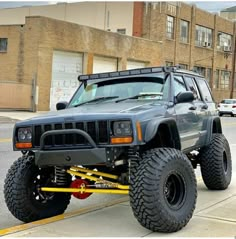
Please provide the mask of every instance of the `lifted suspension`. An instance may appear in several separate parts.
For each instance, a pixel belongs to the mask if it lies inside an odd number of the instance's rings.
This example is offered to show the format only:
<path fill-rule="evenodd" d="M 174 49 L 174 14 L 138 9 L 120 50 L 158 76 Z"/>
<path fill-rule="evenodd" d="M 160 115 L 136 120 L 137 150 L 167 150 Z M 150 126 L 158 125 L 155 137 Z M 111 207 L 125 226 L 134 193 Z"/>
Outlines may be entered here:
<path fill-rule="evenodd" d="M 43 187 L 42 186 L 41 191 L 50 192 L 57 192 L 74 193 L 78 193 L 82 194 L 87 193 L 96 193 L 117 194 L 128 194 L 129 192 L 129 186 L 127 185 L 123 185 L 119 183 L 110 181 L 111 180 L 104 179 L 102 178 L 106 178 L 116 180 L 120 177 L 119 176 L 88 169 L 79 167 L 71 167 L 70 169 L 66 170 L 66 172 L 73 176 L 77 176 L 81 178 L 85 178 L 96 183 L 93 185 L 79 184 L 78 188 L 73 187 L 69 188 L 55 187 Z M 91 187 L 95 187 L 96 188 L 91 188 Z M 97 176 L 92 176 L 95 175 Z"/>

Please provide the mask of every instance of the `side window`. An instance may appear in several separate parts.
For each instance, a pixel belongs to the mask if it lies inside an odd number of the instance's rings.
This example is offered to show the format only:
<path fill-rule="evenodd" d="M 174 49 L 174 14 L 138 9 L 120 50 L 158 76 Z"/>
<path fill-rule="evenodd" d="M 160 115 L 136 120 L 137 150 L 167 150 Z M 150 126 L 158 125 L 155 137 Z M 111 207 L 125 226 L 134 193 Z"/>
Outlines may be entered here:
<path fill-rule="evenodd" d="M 198 78 L 197 79 L 197 80 L 199 87 L 201 91 L 202 97 L 205 100 L 203 101 L 209 102 L 213 102 L 213 99 L 210 91 L 208 85 L 204 79 Z"/>
<path fill-rule="evenodd" d="M 191 90 L 193 93 L 196 100 L 201 100 L 200 94 L 197 86 L 195 82 L 194 78 L 187 76 L 186 77 L 185 76 L 186 82 L 188 86 L 189 90 Z"/>
<path fill-rule="evenodd" d="M 184 92 L 187 91 L 186 86 L 185 84 L 182 76 L 178 76 L 176 75 L 175 74 L 173 83 L 174 91 L 174 96 L 177 96 L 180 92 Z"/>

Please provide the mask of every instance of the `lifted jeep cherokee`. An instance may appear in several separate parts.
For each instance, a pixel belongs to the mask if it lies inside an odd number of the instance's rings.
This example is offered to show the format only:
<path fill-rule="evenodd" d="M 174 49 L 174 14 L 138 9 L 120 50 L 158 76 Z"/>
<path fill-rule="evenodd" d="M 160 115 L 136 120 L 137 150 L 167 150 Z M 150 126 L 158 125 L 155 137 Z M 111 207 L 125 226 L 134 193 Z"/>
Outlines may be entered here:
<path fill-rule="evenodd" d="M 20 220 L 28 222 L 61 214 L 66 210 L 72 195 L 80 199 L 85 199 L 93 193 L 106 193 L 129 194 L 131 207 L 135 216 L 141 225 L 153 231 L 168 232 L 176 232 L 186 225 L 192 216 L 195 208 L 197 193 L 197 186 L 193 168 L 200 164 L 203 180 L 208 189 L 221 190 L 226 189 L 230 183 L 232 169 L 230 148 L 226 139 L 222 133 L 221 122 L 207 82 L 203 77 L 193 72 L 182 70 L 177 67 L 153 67 L 141 69 L 79 76 L 80 85 L 69 103 L 61 102 L 57 104 L 58 112 L 51 112 L 45 115 L 16 123 L 13 135 L 13 149 L 22 151 L 22 157 L 15 161 L 9 170 L 5 180 L 4 191 L 6 204 L 13 215 Z"/>

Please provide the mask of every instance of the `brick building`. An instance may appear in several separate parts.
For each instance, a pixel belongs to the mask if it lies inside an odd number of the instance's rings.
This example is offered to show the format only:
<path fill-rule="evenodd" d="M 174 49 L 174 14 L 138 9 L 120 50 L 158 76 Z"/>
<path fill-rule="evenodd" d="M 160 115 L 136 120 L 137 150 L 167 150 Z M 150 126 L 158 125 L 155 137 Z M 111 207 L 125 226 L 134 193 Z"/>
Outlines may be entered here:
<path fill-rule="evenodd" d="M 220 16 L 227 19 L 235 21 L 236 19 L 236 6 L 232 6 L 234 7 L 231 7 L 224 9 L 221 11 L 220 12 Z"/>
<path fill-rule="evenodd" d="M 143 18 L 142 25 L 139 26 L 142 31 L 138 36 L 162 43 L 162 48 L 164 51 L 162 60 L 168 65 L 176 65 L 178 64 L 187 69 L 192 69 L 205 76 L 208 80 L 213 92 L 216 101 L 219 101 L 223 98 L 229 98 L 231 93 L 233 95 L 235 88 L 232 71 L 234 61 L 233 57 L 235 37 L 235 27 L 233 22 L 225 19 L 215 14 L 210 13 L 200 9 L 193 5 L 189 5 L 182 2 L 177 2 L 173 3 L 169 2 L 149 3 L 143 3 Z"/>
<path fill-rule="evenodd" d="M 75 90 L 78 85 L 77 78 L 79 74 L 86 73 L 112 71 L 142 67 L 149 65 L 153 66 L 162 64 L 161 60 L 161 50 L 160 43 L 150 40 L 132 37 L 117 33 L 109 32 L 63 21 L 42 17 L 27 17 L 25 25 L 13 26 L 0 26 L 0 39 L 7 39 L 7 44 L 0 54 L 0 108 L 9 108 L 34 109 L 34 102 L 36 105 L 36 110 L 43 110 L 54 109 L 55 105 L 58 100 L 68 100 Z"/>
<path fill-rule="evenodd" d="M 59 100 L 68 100 L 78 85 L 77 76 L 81 74 L 129 69 L 140 67 L 160 65 L 179 65 L 187 69 L 193 69 L 204 75 L 208 80 L 213 92 L 216 101 L 232 96 L 236 97 L 235 89 L 233 78 L 234 57 L 235 27 L 233 22 L 199 9 L 194 6 L 179 2 L 134 2 L 130 8 L 133 18 L 132 24 L 128 23 L 127 30 L 131 24 L 133 37 L 122 34 L 97 29 L 65 21 L 56 20 L 50 18 L 33 16 L 27 17 L 23 25 L 10 25 L 4 24 L 0 25 L 0 108 L 12 108 L 34 110 L 46 110 L 55 108 L 55 103 Z"/>

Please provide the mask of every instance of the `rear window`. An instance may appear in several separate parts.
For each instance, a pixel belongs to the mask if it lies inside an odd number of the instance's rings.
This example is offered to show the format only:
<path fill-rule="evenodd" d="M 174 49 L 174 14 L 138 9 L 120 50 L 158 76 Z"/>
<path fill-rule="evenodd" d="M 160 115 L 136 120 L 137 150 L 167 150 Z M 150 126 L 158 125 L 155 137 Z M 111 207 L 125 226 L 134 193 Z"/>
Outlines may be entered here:
<path fill-rule="evenodd" d="M 236 100 L 232 100 L 234 99 L 230 100 L 232 99 L 225 99 L 221 101 L 221 103 L 226 104 L 236 104 Z"/>

